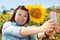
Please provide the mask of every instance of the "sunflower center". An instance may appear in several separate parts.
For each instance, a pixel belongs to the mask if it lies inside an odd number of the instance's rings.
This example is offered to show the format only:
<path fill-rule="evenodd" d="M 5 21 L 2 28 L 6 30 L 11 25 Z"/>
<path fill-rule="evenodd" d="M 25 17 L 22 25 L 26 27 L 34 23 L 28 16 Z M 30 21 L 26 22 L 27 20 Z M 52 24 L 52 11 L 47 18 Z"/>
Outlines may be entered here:
<path fill-rule="evenodd" d="M 42 14 L 40 9 L 38 8 L 33 8 L 29 10 L 31 11 L 30 12 L 31 16 L 37 19 L 41 18 Z"/>

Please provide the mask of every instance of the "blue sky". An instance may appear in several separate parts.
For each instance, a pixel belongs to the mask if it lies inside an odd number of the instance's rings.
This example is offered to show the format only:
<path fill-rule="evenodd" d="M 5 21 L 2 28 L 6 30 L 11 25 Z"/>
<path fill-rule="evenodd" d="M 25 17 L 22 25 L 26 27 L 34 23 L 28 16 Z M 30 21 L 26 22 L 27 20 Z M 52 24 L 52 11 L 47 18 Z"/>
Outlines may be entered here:
<path fill-rule="evenodd" d="M 11 8 L 15 8 L 20 5 L 24 5 L 33 4 L 31 5 L 38 4 L 42 4 L 42 6 L 46 8 L 49 7 L 54 6 L 52 5 L 59 6 L 60 6 L 60 0 L 0 0 L 0 9 L 3 7 L 8 9 Z"/>

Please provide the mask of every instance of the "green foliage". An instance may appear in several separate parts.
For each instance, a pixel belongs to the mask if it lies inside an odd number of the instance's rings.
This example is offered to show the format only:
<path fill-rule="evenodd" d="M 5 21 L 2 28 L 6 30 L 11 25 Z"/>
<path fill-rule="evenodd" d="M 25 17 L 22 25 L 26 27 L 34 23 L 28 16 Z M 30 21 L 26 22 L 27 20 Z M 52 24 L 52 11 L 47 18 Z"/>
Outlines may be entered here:
<path fill-rule="evenodd" d="M 48 39 L 50 38 L 46 37 L 41 40 L 50 40 Z"/>
<path fill-rule="evenodd" d="M 5 22 L 9 20 L 11 16 L 11 14 L 1 14 L 0 17 L 0 32 L 1 32 L 2 27 L 4 23 Z"/>
<path fill-rule="evenodd" d="M 5 14 L 8 12 L 5 10 L 3 10 L 2 13 Z"/>

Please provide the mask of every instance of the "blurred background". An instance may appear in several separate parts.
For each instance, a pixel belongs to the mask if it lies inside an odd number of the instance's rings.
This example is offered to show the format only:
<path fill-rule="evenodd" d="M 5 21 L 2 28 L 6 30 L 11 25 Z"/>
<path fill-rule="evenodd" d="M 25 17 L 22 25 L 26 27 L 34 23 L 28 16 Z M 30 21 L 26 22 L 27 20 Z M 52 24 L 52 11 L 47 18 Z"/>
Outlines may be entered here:
<path fill-rule="evenodd" d="M 41 5 L 42 5 L 42 8 L 44 8 L 45 11 L 44 13 L 45 13 L 45 15 L 44 18 L 42 22 L 39 21 L 37 20 L 39 23 L 36 23 L 34 20 L 33 21 L 31 21 L 28 23 L 28 26 L 32 26 L 32 25 L 41 26 L 45 22 L 51 18 L 49 17 L 49 13 L 51 10 L 55 10 L 57 14 L 58 23 L 60 25 L 60 0 L 0 0 L 0 40 L 2 40 L 2 27 L 3 27 L 4 22 L 9 21 L 16 7 L 18 7 L 19 5 L 23 5 L 26 6 L 27 9 L 29 6 L 34 5 L 32 7 L 36 7 L 37 5 L 40 6 L 38 7 L 39 10 L 41 8 Z M 56 40 L 60 40 L 60 34 L 58 33 L 55 35 L 55 38 Z M 39 13 L 39 12 L 36 12 L 36 13 Z M 35 5 L 35 6 L 34 6 Z M 36 9 L 37 10 L 37 9 Z M 35 14 L 34 14 L 35 15 Z M 37 19 L 37 18 L 36 19 Z M 33 21 L 34 21 L 34 22 Z"/>

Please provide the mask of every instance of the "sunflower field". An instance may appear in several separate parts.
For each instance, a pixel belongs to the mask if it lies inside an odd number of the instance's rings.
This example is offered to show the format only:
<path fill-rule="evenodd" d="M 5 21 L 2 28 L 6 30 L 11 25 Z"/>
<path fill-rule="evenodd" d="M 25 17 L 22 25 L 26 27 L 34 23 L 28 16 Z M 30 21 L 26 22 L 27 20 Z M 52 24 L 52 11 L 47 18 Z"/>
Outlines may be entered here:
<path fill-rule="evenodd" d="M 40 26 L 45 22 L 50 19 L 49 12 L 47 12 L 46 8 L 42 7 L 42 5 L 39 4 L 35 5 L 26 5 L 25 8 L 27 8 L 29 10 L 30 22 L 26 25 L 31 26 L 35 25 L 36 26 Z M 1 33 L 2 35 L 2 27 L 4 23 L 4 22 L 9 21 L 12 15 L 12 14 L 7 13 L 5 14 L 1 14 L 0 17 L 0 40 L 1 40 L 2 36 Z M 60 33 L 56 33 L 56 34 L 52 36 L 54 37 L 50 37 L 55 40 L 60 40 Z M 60 12 L 57 12 L 58 25 L 59 23 L 60 25 Z M 43 40 L 48 40 L 50 38 L 46 38 Z"/>

